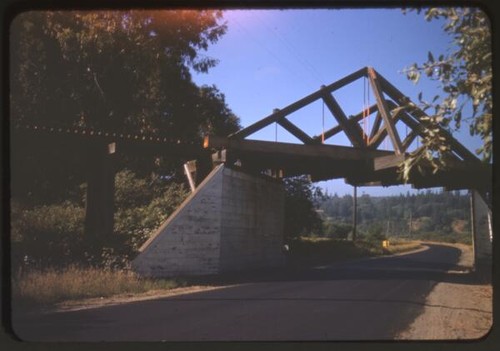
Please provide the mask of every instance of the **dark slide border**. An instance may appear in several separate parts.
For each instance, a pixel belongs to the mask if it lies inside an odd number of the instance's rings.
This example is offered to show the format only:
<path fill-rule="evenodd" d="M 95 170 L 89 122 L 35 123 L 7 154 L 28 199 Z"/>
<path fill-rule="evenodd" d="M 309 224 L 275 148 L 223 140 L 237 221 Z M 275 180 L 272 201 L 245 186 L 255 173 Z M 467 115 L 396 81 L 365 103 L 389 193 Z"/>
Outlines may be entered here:
<path fill-rule="evenodd" d="M 426 342 L 414 341 L 360 342 L 214 342 L 207 343 L 195 342 L 184 343 L 172 342 L 130 343 L 32 343 L 17 341 L 10 332 L 10 299 L 9 210 L 10 197 L 9 190 L 9 112 L 8 108 L 9 92 L 8 62 L 9 24 L 17 13 L 32 9 L 104 9 L 179 7 L 252 8 L 322 8 L 335 7 L 354 8 L 373 7 L 452 6 L 479 6 L 489 14 L 492 23 L 494 56 L 493 63 L 494 72 L 499 72 L 499 61 L 498 1 L 487 0 L 469 1 L 424 1 L 338 0 L 285 0 L 281 1 L 251 0 L 159 0 L 155 1 L 149 0 L 137 1 L 120 0 L 0 0 L 2 49 L 1 62 L 2 71 L 0 102 L 3 114 L 0 121 L 2 170 L 1 176 L 2 184 L 0 195 L 1 201 L 1 218 L 0 222 L 2 230 L 1 261 L 2 330 L 0 334 L 0 350 L 72 350 L 76 351 L 83 350 L 144 350 L 193 350 L 197 349 L 222 350 L 312 350 L 382 350 L 386 351 L 397 350 L 482 350 L 498 350 L 500 346 L 500 334 L 495 322 L 500 317 L 499 308 L 498 265 L 499 245 L 493 245 L 494 258 L 493 271 L 493 315 L 494 325 L 492 330 L 485 338 L 475 341 Z M 494 210 L 500 196 L 494 176 L 493 205 Z M 499 74 L 494 74 L 494 92 L 498 94 Z M 499 115 L 500 99 L 498 104 L 494 104 L 494 115 Z M 494 134 L 496 139 L 500 123 L 494 123 Z M 494 145 L 494 153 L 499 154 L 498 141 Z M 498 232 L 498 221 L 494 220 L 494 232 Z M 494 175 L 497 171 L 494 164 Z"/>

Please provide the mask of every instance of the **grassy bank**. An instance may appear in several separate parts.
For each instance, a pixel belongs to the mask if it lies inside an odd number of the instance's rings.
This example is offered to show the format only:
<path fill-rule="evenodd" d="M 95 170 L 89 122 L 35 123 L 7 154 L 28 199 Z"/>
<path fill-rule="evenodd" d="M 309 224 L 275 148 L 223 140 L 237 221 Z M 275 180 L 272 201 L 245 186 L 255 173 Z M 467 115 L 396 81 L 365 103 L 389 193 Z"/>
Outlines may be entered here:
<path fill-rule="evenodd" d="M 59 271 L 51 269 L 42 271 L 36 270 L 20 273 L 13 277 L 12 286 L 13 297 L 18 306 L 26 307 L 33 306 L 44 306 L 54 304 L 62 301 L 101 297 L 107 297 L 120 294 L 137 294 L 153 290 L 166 290 L 175 288 L 183 285 L 183 283 L 173 279 L 152 279 L 142 278 L 132 272 L 127 271 L 90 268 L 81 268 L 73 266 Z"/>
<path fill-rule="evenodd" d="M 382 247 L 382 242 L 366 241 L 359 240 L 355 243 L 345 240 L 339 240 L 328 238 L 300 237 L 291 241 L 290 245 L 291 249 L 290 254 L 290 260 L 297 265 L 301 265 L 324 264 L 341 261 L 359 258 L 395 254 L 410 251 L 417 249 L 421 246 L 419 242 L 411 241 L 391 241 L 387 248 Z"/>

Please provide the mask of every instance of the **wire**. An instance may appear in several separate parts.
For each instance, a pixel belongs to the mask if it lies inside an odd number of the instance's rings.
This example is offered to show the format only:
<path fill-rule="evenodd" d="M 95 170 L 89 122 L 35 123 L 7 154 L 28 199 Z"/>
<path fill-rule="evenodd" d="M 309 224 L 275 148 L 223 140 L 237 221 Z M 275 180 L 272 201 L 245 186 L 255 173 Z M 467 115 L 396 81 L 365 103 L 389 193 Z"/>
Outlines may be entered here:
<path fill-rule="evenodd" d="M 263 19 L 258 16 L 256 17 L 260 23 L 268 29 L 268 31 L 274 34 L 276 38 L 282 42 L 287 50 L 288 50 L 299 64 L 300 64 L 313 75 L 315 79 L 316 79 L 322 84 L 324 84 L 323 80 L 320 74 L 310 62 L 305 58 L 301 56 L 296 48 L 286 37 L 282 35 L 276 27 L 274 29 L 269 26 Z"/>
<path fill-rule="evenodd" d="M 324 134 L 325 130 L 325 104 L 323 99 L 322 106 L 322 144 L 324 144 L 325 138 Z"/>
<path fill-rule="evenodd" d="M 362 112 L 363 124 L 363 130 L 364 134 L 363 137 L 365 141 L 366 145 L 368 145 L 370 141 L 369 138 L 369 133 L 370 127 L 369 123 L 370 109 L 370 102 L 369 85 L 368 85 L 366 77 L 364 77 L 363 82 L 363 108 Z"/>
<path fill-rule="evenodd" d="M 275 54 L 265 45 L 259 40 L 254 36 L 252 35 L 250 31 L 245 28 L 239 21 L 234 18 L 232 19 L 234 23 L 252 40 L 271 56 L 283 67 L 289 71 L 299 79 L 301 80 L 301 78 L 297 73 L 297 72 L 289 67 Z"/>

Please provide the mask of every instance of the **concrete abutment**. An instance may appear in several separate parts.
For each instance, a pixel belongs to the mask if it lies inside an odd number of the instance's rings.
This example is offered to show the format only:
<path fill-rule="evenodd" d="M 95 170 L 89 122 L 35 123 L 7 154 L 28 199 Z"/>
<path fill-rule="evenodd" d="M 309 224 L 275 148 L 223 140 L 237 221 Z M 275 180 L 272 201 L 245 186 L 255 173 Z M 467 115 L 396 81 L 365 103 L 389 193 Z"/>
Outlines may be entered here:
<path fill-rule="evenodd" d="M 141 275 L 159 277 L 216 274 L 231 271 L 281 266 L 285 263 L 282 251 L 283 241 L 284 213 L 284 189 L 281 182 L 271 178 L 253 175 L 221 165 L 214 169 L 190 196 L 184 202 L 162 225 L 140 249 L 140 253 L 132 263 L 133 269 Z"/>

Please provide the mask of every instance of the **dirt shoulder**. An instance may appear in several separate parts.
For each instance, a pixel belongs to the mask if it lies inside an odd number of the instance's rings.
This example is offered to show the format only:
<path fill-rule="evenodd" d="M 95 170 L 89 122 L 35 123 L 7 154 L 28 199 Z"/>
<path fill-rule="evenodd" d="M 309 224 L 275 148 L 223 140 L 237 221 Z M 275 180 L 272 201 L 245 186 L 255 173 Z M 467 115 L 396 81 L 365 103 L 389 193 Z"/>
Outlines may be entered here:
<path fill-rule="evenodd" d="M 49 310 L 44 312 L 65 312 L 96 308 L 133 302 L 157 299 L 186 294 L 220 289 L 229 287 L 232 285 L 212 286 L 207 286 L 198 285 L 186 287 L 176 288 L 168 290 L 152 290 L 145 293 L 131 294 L 122 294 L 104 298 L 95 298 L 67 301 L 62 302 L 55 305 Z"/>
<path fill-rule="evenodd" d="M 451 282 L 438 282 L 427 297 L 423 312 L 413 322 L 408 329 L 398 335 L 396 339 L 411 340 L 440 340 L 477 339 L 487 335 L 492 325 L 492 287 L 490 283 L 472 282 L 462 282 L 458 280 Z M 463 267 L 472 267 L 473 257 L 471 246 L 459 244 L 448 244 L 460 249 L 462 253 L 459 264 Z M 467 274 L 456 272 L 450 272 L 450 274 Z"/>

